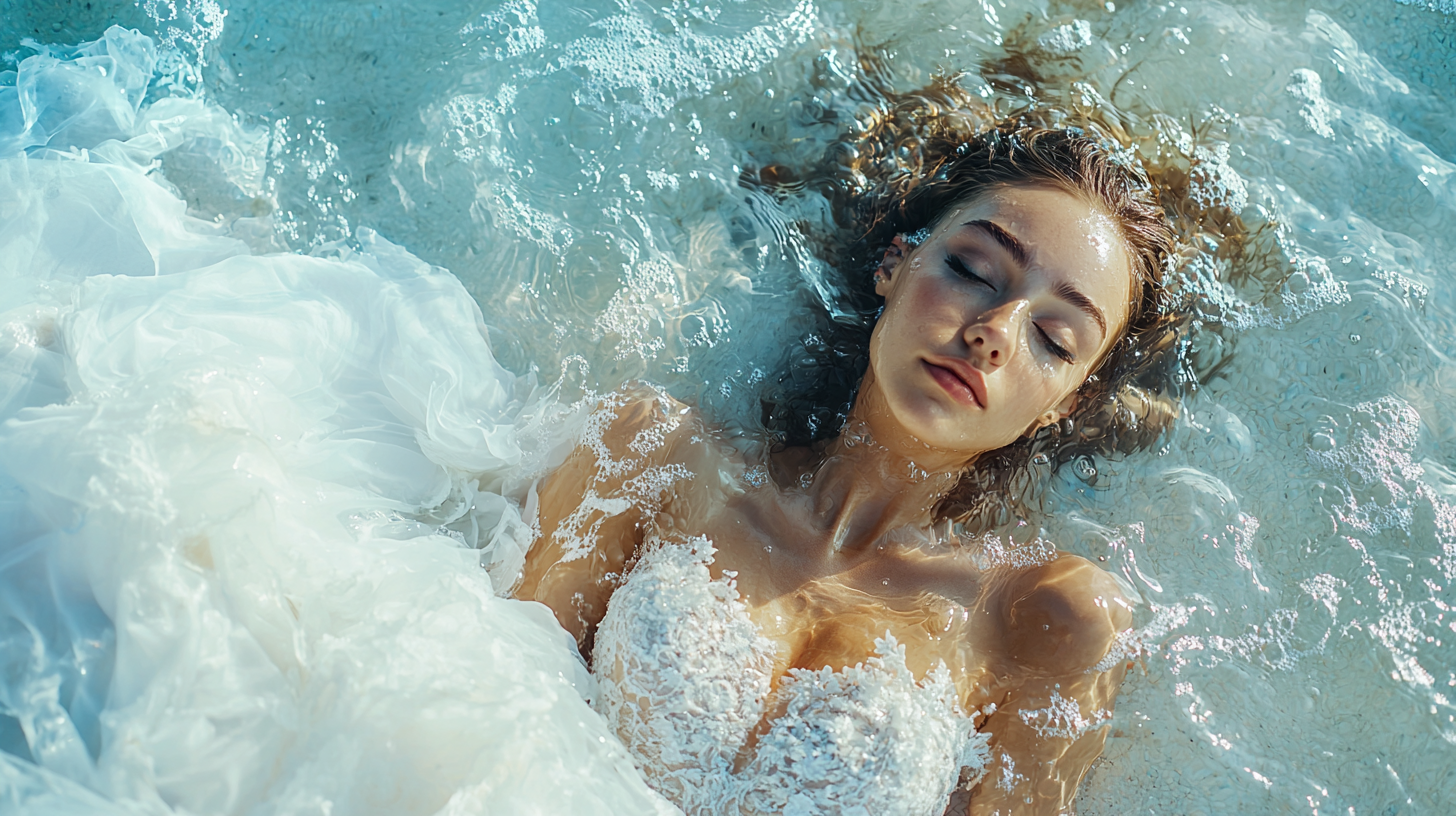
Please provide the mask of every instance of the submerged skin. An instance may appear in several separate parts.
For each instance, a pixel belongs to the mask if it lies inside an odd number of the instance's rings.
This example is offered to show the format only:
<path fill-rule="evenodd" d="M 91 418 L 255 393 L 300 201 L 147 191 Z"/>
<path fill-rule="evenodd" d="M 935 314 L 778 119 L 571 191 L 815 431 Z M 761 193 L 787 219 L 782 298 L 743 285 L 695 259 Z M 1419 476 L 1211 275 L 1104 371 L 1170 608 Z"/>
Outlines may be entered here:
<path fill-rule="evenodd" d="M 540 537 L 530 553 L 517 597 L 545 602 L 590 658 L 593 632 L 646 536 L 705 535 L 715 543 L 714 575 L 736 570 L 738 589 L 754 623 L 778 645 L 777 678 L 794 669 L 846 668 L 864 662 L 886 630 L 907 647 L 908 666 L 920 677 L 942 660 L 952 673 L 966 711 L 983 711 L 976 725 L 991 736 L 992 763 L 966 804 L 967 814 L 1061 813 L 1106 738 L 1103 726 L 1067 735 L 1037 734 L 1047 718 L 1021 715 L 1071 701 L 1089 721 L 1111 707 L 1125 666 L 1094 670 L 1132 620 L 1128 605 L 1110 575 L 1077 556 L 1058 553 L 1032 564 L 977 567 L 970 550 L 934 524 L 933 509 L 977 458 L 1071 412 L 1078 388 L 1121 334 L 1131 290 L 1130 260 L 1113 222 L 1080 198 L 1053 188 L 998 189 L 948 212 L 925 243 L 913 249 L 896 238 L 877 274 L 877 289 L 887 303 L 871 339 L 870 363 L 845 432 L 822 450 L 791 449 L 773 454 L 722 439 L 704 428 L 687 406 L 643 387 L 620 392 L 602 440 L 618 468 L 602 468 L 596 453 L 583 446 L 543 483 L 540 493 Z M 694 475 L 621 512 L 581 511 L 584 496 L 628 495 L 643 473 L 678 465 Z M 586 557 L 566 557 L 579 531 L 590 531 Z M 756 466 L 767 470 L 768 480 L 744 478 Z M 651 449 L 636 440 L 660 436 Z"/>

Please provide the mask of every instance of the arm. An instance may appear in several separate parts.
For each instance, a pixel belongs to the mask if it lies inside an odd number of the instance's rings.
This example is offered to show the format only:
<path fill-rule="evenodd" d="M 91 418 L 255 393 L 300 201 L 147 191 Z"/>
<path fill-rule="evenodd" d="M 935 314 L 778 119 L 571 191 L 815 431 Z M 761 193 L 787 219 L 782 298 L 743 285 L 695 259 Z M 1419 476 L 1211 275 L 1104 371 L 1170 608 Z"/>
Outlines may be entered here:
<path fill-rule="evenodd" d="M 1126 668 L 1122 660 L 1106 670 L 1098 670 L 1118 634 L 1132 624 L 1130 609 L 1110 575 L 1083 559 L 1067 555 L 1015 578 L 1007 589 L 1004 624 L 1007 652 L 1019 671 L 1019 680 L 981 729 L 991 735 L 991 764 L 970 799 L 969 816 L 1065 813 L 1092 761 L 1102 752 L 1114 699 Z"/>
<path fill-rule="evenodd" d="M 589 419 L 580 444 L 562 465 L 543 482 L 538 497 L 538 535 L 527 557 L 520 586 L 515 591 L 516 597 L 546 603 L 586 655 L 590 655 L 592 638 L 610 599 L 642 540 L 643 522 L 651 519 L 666 501 L 676 483 L 691 476 L 681 464 L 674 464 L 675 453 L 688 423 L 688 407 L 644 386 L 626 387 L 608 396 Z"/>

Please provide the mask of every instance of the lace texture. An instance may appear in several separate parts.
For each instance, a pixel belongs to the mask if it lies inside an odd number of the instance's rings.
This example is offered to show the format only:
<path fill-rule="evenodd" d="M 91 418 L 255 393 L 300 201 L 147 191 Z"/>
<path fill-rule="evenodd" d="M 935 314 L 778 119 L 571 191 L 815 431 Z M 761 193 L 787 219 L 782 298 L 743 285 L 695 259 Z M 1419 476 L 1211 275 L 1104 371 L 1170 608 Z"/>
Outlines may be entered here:
<path fill-rule="evenodd" d="M 943 663 L 918 682 L 905 664 L 905 648 L 888 635 L 876 641 L 876 654 L 858 666 L 842 669 L 792 670 L 775 691 L 772 686 L 775 644 L 758 632 L 738 594 L 733 572 L 713 580 L 709 568 L 716 551 L 706 538 L 654 542 L 613 596 L 596 638 L 597 709 L 627 745 L 650 783 L 689 814 L 824 814 L 940 816 L 963 767 L 975 778 L 988 760 L 986 741 L 960 707 L 956 689 Z M 755 726 L 772 711 L 772 721 L 753 746 L 747 745 Z"/>

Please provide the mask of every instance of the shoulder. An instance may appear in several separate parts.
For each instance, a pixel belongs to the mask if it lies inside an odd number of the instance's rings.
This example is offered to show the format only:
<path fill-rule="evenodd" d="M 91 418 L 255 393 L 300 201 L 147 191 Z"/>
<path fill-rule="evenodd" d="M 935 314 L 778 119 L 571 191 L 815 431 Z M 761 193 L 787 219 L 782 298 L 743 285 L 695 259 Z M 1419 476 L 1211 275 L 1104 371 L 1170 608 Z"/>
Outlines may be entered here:
<path fill-rule="evenodd" d="M 699 421 L 691 407 L 659 388 L 640 381 L 631 381 L 604 396 L 588 419 L 582 431 L 581 446 L 592 450 L 600 461 L 659 460 L 669 455 L 674 442 L 683 435 L 693 433 L 698 429 Z"/>
<path fill-rule="evenodd" d="M 1002 598 L 1004 644 L 1009 657 L 1027 669 L 1040 673 L 1055 674 L 1079 673 L 1088 670 L 1102 660 L 1119 634 L 1132 625 L 1131 606 L 1112 575 L 1086 559 L 1071 554 L 1061 554 L 1050 562 L 1020 571 L 1007 581 Z"/>

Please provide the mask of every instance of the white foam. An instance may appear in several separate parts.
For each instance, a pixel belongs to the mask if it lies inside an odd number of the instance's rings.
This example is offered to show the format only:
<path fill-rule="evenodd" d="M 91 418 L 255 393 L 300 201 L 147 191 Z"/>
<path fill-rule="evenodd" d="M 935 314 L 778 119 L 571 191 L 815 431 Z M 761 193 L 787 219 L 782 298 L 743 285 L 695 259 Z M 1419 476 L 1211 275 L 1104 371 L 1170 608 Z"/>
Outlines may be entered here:
<path fill-rule="evenodd" d="M 1285 91 L 1302 102 L 1299 114 L 1305 124 L 1317 134 L 1326 138 L 1333 138 L 1334 132 L 1329 121 L 1339 115 L 1324 96 L 1322 88 L 1322 81 L 1318 73 L 1306 68 L 1294 70 Z"/>
<path fill-rule="evenodd" d="M 1190 199 L 1201 208 L 1208 209 L 1223 207 L 1239 214 L 1248 204 L 1248 188 L 1242 176 L 1229 165 L 1230 151 L 1227 143 L 1215 143 L 1211 146 L 1199 145 L 1193 149 L 1193 165 L 1190 171 Z"/>
<path fill-rule="evenodd" d="M 1044 49 L 1057 54 L 1068 55 L 1081 50 L 1091 43 L 1092 39 L 1091 27 L 1088 21 L 1079 19 L 1054 28 L 1039 37 L 1037 43 Z"/>
<path fill-rule="evenodd" d="M 1402 5 L 1412 6 L 1426 9 L 1449 15 L 1456 15 L 1456 0 L 1395 0 Z"/>
<path fill-rule="evenodd" d="M 517 57 L 546 45 L 546 34 L 539 24 L 537 5 L 531 0 L 509 0 L 492 10 L 482 13 L 478 18 L 461 29 L 461 36 L 480 34 L 501 44 L 481 49 L 482 58 L 490 58 L 498 61 Z"/>
<path fill-rule="evenodd" d="M 1111 711 L 1100 709 L 1084 715 L 1077 700 L 1064 698 L 1054 690 L 1049 697 L 1049 705 L 1046 709 L 1023 710 L 1018 712 L 1019 717 L 1042 738 L 1077 739 L 1088 731 L 1105 723 L 1111 718 Z"/>
<path fill-rule="evenodd" d="M 702 94 L 719 78 L 751 72 L 775 57 L 787 44 L 804 42 L 813 31 L 818 10 L 811 0 L 799 0 L 781 20 L 754 26 L 733 37 L 698 32 L 700 28 L 711 30 L 719 11 L 710 5 L 695 13 L 674 7 L 656 20 L 629 13 L 614 15 L 593 23 L 601 36 L 580 38 L 569 45 L 552 69 L 581 69 L 590 78 L 576 100 L 610 112 L 620 111 L 653 118 L 665 115 L 675 101 L 690 94 Z"/>

